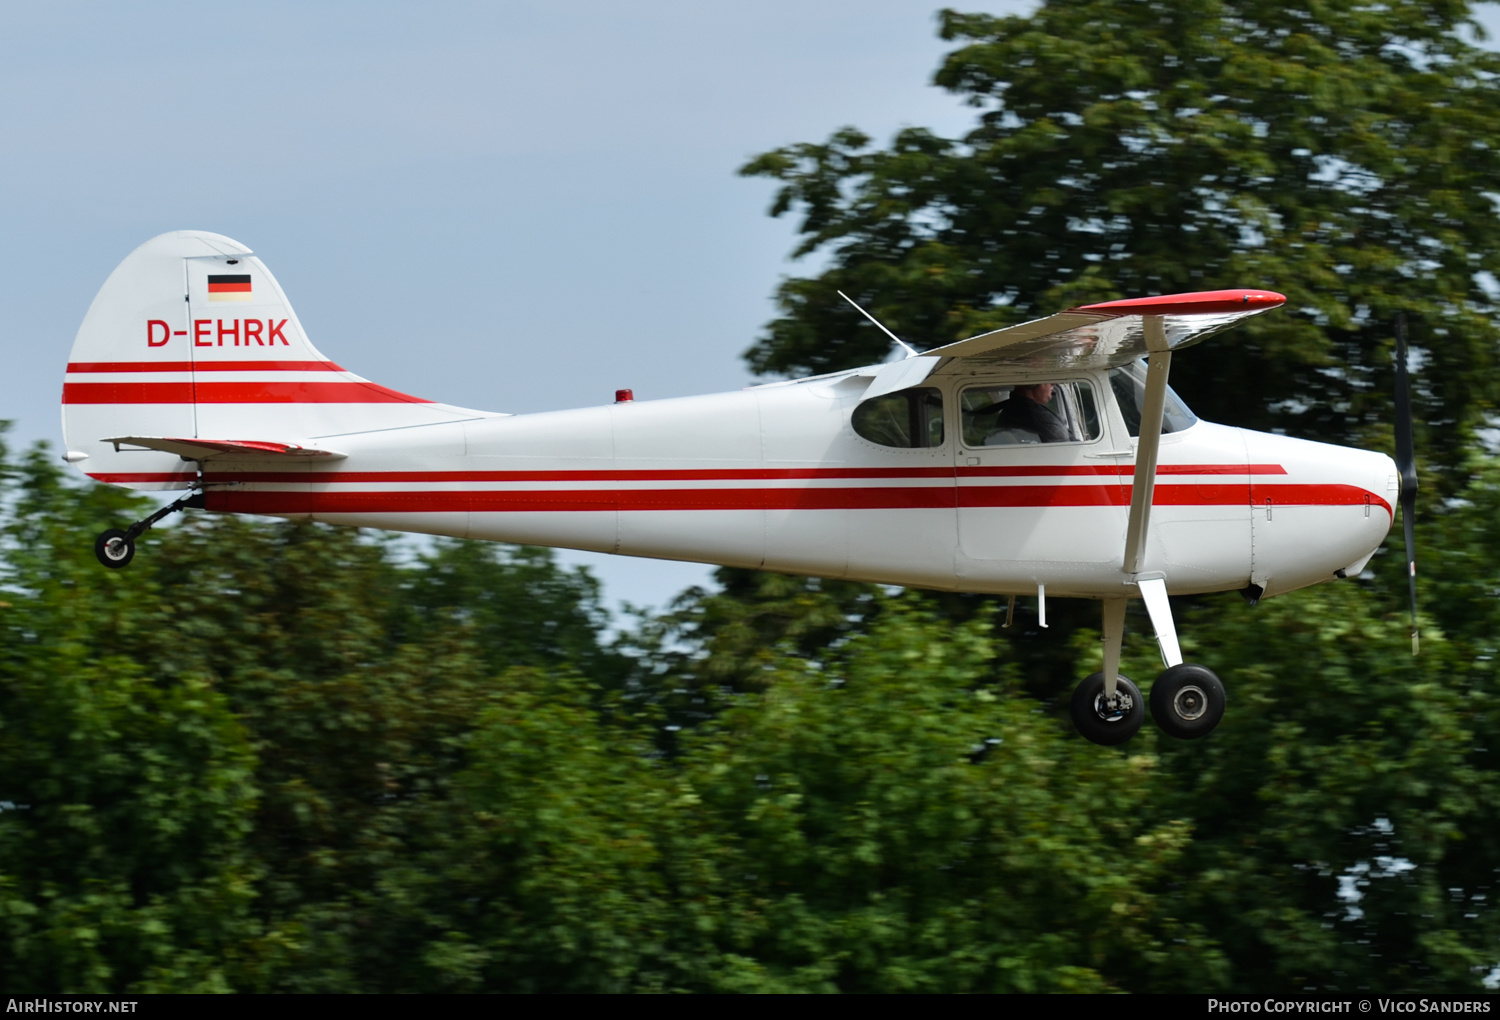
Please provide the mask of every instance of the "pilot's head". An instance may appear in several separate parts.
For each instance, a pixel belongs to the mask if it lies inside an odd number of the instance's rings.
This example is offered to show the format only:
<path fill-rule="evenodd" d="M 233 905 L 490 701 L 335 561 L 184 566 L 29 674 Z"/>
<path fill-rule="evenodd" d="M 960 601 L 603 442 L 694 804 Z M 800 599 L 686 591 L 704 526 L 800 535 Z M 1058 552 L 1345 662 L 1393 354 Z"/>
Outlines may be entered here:
<path fill-rule="evenodd" d="M 1049 382 L 1025 386 L 1019 386 L 1015 388 L 1017 392 L 1036 403 L 1046 405 L 1051 401 L 1054 388 L 1054 384 Z"/>

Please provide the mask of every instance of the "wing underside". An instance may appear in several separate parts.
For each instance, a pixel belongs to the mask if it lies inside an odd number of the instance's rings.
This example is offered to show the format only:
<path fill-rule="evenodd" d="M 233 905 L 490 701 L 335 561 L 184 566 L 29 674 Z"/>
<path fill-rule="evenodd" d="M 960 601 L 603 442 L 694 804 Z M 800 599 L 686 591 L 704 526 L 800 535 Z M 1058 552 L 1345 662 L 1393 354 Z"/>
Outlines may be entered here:
<path fill-rule="evenodd" d="M 1252 316 L 1284 304 L 1284 296 L 1265 291 L 1237 290 L 1194 293 L 1110 302 L 1080 307 L 1038 320 L 986 333 L 924 352 L 923 357 L 963 359 L 965 369 L 984 366 L 1006 366 L 1038 371 L 1116 368 L 1148 355 L 1151 350 L 1177 350 L 1191 346 Z M 1148 338 L 1148 331 L 1160 328 L 1160 339 Z"/>
<path fill-rule="evenodd" d="M 1169 352 L 1192 346 L 1252 316 L 1283 305 L 1285 298 L 1277 293 L 1255 290 L 1227 290 L 1124 300 L 1085 306 L 931 349 L 919 355 L 862 370 L 859 374 L 874 377 L 865 394 L 866 399 L 918 385 L 929 376 L 1002 367 L 1040 377 L 1077 369 L 1094 370 L 1120 367 L 1155 352 Z"/>

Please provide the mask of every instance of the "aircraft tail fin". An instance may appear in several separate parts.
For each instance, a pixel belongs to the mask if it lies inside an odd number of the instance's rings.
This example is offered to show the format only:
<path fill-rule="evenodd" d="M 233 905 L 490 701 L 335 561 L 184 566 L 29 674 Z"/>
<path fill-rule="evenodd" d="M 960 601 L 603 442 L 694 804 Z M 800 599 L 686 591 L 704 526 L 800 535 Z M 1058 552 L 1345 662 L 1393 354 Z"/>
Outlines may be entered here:
<path fill-rule="evenodd" d="M 127 256 L 106 281 L 90 307 L 73 345 L 62 394 L 65 458 L 96 479 L 138 489 L 183 489 L 196 482 L 196 466 L 212 448 L 241 449 L 247 443 L 310 450 L 323 447 L 330 436 L 478 418 L 484 413 L 431 402 L 374 384 L 330 361 L 311 344 L 275 278 L 248 247 L 221 235 L 199 231 L 178 231 L 154 237 Z M 171 442 L 137 443 L 127 437 L 179 437 Z"/>

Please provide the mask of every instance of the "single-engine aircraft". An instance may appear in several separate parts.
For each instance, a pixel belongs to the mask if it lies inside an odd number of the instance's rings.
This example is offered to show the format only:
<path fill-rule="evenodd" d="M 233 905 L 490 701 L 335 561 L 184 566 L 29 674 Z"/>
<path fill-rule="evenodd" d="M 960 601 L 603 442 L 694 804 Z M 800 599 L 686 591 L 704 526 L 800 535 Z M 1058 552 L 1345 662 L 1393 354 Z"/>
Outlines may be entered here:
<path fill-rule="evenodd" d="M 102 286 L 77 333 L 62 393 L 65 459 L 98 481 L 140 490 L 188 490 L 186 495 L 128 528 L 100 534 L 95 553 L 110 568 L 130 563 L 138 535 L 169 513 L 187 508 L 708 563 L 942 590 L 1035 597 L 1043 627 L 1048 596 L 1101 600 L 1104 669 L 1081 682 L 1072 699 L 1073 723 L 1096 744 L 1119 744 L 1139 731 L 1146 701 L 1118 667 L 1128 599 L 1143 598 L 1166 667 L 1151 688 L 1150 712 L 1174 738 L 1204 737 L 1224 715 L 1225 688 L 1210 669 L 1183 662 L 1168 596 L 1236 590 L 1252 601 L 1361 571 L 1392 525 L 1403 476 L 1390 456 L 1202 422 L 1167 386 L 1172 354 L 1286 300 L 1266 290 L 1228 290 L 1114 301 L 1080 307 L 877 365 L 706 396 L 636 402 L 625 389 L 607 406 L 517 415 L 472 410 L 414 397 L 367 380 L 328 359 L 311 344 L 276 279 L 248 247 L 216 233 L 179 231 L 157 236 L 130 253 Z"/>

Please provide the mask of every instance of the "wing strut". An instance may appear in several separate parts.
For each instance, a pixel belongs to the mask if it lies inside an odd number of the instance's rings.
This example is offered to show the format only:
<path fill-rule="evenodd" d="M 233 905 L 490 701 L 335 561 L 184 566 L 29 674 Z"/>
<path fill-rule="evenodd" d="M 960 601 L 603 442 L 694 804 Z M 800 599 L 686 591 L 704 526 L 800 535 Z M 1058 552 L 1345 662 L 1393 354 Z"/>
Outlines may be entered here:
<path fill-rule="evenodd" d="M 1137 447 L 1131 501 L 1126 533 L 1126 545 L 1123 568 L 1126 573 L 1133 575 L 1140 572 L 1148 531 L 1171 354 L 1165 338 L 1162 317 L 1158 315 L 1143 316 L 1146 345 L 1150 355 Z"/>
<path fill-rule="evenodd" d="M 1141 570 L 1147 544 L 1171 356 L 1161 315 L 1143 316 L 1145 344 L 1150 354 L 1137 446 L 1123 568 L 1135 583 L 1145 601 L 1165 665 L 1176 666 L 1183 662 L 1167 593 L 1165 575 L 1158 572 L 1143 574 Z"/>

